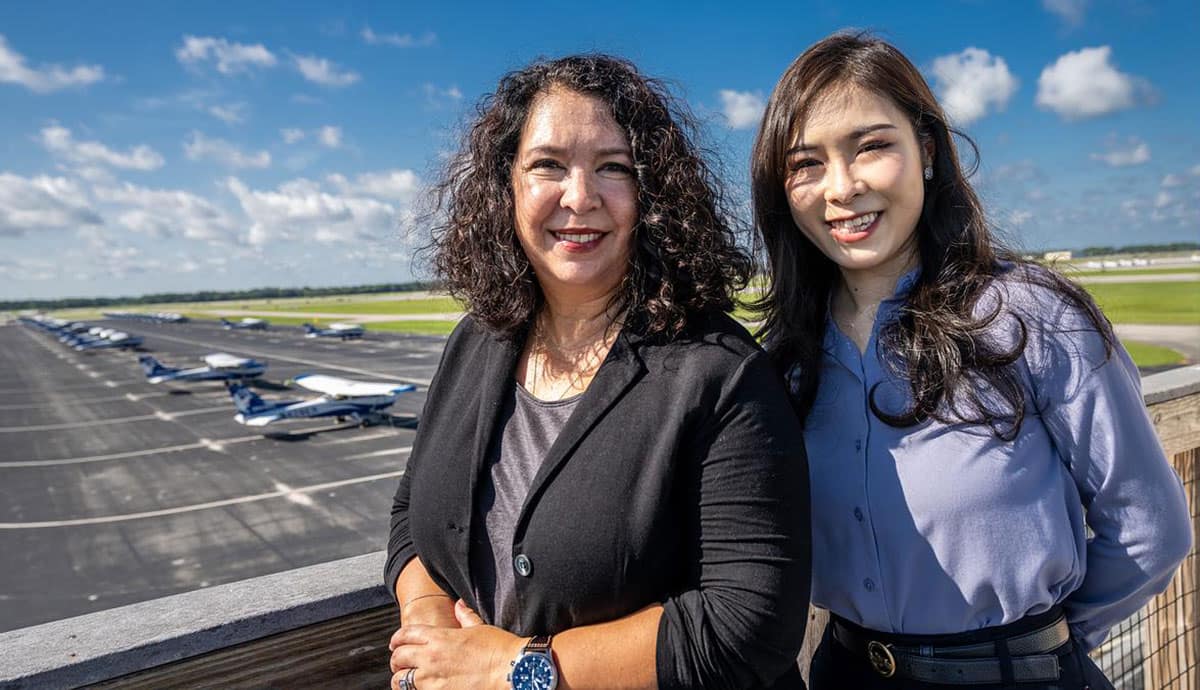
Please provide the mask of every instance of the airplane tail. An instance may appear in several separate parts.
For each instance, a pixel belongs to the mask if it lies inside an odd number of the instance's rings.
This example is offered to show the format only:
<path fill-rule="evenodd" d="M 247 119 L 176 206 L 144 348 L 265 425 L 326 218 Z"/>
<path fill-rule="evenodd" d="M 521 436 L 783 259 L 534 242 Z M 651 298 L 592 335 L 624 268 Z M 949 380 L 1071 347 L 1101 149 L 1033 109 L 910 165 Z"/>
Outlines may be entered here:
<path fill-rule="evenodd" d="M 317 332 L 317 330 L 312 324 L 308 323 L 304 323 L 302 326 L 306 334 L 312 334 Z"/>
<path fill-rule="evenodd" d="M 141 355 L 138 359 L 140 365 L 147 378 L 173 373 L 176 370 L 163 366 L 157 359 L 150 355 Z"/>
<path fill-rule="evenodd" d="M 233 323 L 228 320 L 224 318 L 220 318 L 219 320 L 222 325 L 226 327 L 232 327 Z"/>
<path fill-rule="evenodd" d="M 244 415 L 255 414 L 271 407 L 271 406 L 262 400 L 259 396 L 244 385 L 240 383 L 229 383 L 227 387 L 238 411 Z"/>

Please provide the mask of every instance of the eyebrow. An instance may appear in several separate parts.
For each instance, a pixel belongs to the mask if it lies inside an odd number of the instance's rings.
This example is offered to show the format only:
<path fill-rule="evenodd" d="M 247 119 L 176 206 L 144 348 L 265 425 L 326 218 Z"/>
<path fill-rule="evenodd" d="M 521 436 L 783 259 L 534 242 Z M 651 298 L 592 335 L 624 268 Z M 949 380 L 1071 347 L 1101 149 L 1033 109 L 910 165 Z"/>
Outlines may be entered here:
<path fill-rule="evenodd" d="M 866 135 L 879 130 L 898 129 L 895 125 L 888 123 L 879 123 L 858 128 L 850 132 L 845 138 L 845 140 L 856 140 L 861 138 Z M 813 150 L 818 147 L 798 144 L 786 150 L 785 155 L 791 155 L 802 152 Z"/>
<path fill-rule="evenodd" d="M 540 145 L 527 150 L 527 155 L 534 154 L 545 154 L 562 156 L 567 153 L 567 149 L 560 147 L 549 145 Z M 614 155 L 623 155 L 632 157 L 632 150 L 628 147 L 621 146 L 617 147 L 609 147 L 597 149 L 596 153 L 599 157 Z"/>

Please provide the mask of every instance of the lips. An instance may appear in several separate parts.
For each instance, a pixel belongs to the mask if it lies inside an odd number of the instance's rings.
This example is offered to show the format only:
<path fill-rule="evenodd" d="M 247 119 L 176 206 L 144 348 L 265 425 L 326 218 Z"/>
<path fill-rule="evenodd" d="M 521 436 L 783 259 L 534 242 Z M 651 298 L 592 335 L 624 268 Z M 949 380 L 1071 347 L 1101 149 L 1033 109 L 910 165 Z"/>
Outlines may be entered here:
<path fill-rule="evenodd" d="M 857 242 L 866 239 L 876 227 L 882 212 L 870 212 L 860 215 L 829 222 L 831 236 L 837 241 L 844 244 Z"/>
<path fill-rule="evenodd" d="M 603 235 L 603 233 L 593 231 L 581 232 L 551 231 L 551 233 L 560 241 L 570 242 L 578 244 L 586 244 L 600 239 Z"/>

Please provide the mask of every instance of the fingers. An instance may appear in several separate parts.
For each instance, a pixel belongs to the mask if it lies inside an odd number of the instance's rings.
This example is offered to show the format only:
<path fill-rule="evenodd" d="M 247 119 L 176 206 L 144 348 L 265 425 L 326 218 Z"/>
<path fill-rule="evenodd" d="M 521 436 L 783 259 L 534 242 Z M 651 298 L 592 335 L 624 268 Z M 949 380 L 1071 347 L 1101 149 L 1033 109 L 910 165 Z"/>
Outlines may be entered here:
<path fill-rule="evenodd" d="M 408 690 L 416 688 L 416 674 L 415 669 L 407 668 L 403 668 L 393 673 L 390 682 L 390 686 L 392 690 Z M 406 687 L 402 687 L 402 680 L 406 678 L 411 671 L 414 675 L 409 679 L 409 685 Z"/>
<path fill-rule="evenodd" d="M 401 626 L 391 637 L 389 641 L 389 650 L 394 650 L 401 645 L 410 644 L 426 644 L 428 640 L 426 633 L 430 626 L 419 625 Z"/>
<path fill-rule="evenodd" d="M 461 627 L 467 628 L 484 625 L 485 624 L 481 617 L 463 600 L 459 599 L 455 605 L 455 616 Z"/>

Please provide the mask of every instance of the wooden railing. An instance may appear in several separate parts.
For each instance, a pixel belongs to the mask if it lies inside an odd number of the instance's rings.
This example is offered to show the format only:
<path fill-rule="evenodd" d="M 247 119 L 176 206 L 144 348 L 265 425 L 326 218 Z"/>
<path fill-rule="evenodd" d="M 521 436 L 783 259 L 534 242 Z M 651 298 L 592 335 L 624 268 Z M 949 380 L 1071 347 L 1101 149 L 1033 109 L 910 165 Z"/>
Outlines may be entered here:
<path fill-rule="evenodd" d="M 381 585 L 384 553 L 376 553 L 158 599 L 0 634 L 0 688 L 68 688 L 84 686 L 133 688 L 270 687 L 387 688 L 389 678 L 387 641 L 398 622 L 389 596 Z M 1200 560 L 1194 547 L 1167 591 L 1116 630 L 1095 655 L 1120 690 L 1191 690 L 1200 687 L 1200 611 L 1196 588 L 1200 578 Z M 1191 366 L 1143 378 L 1145 400 L 1163 445 L 1184 482 L 1192 509 L 1194 544 L 1200 542 L 1200 366 Z M 823 621 L 819 611 L 813 611 L 805 652 L 818 640 Z"/>

